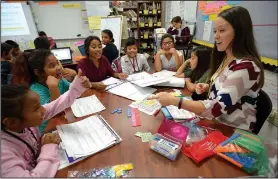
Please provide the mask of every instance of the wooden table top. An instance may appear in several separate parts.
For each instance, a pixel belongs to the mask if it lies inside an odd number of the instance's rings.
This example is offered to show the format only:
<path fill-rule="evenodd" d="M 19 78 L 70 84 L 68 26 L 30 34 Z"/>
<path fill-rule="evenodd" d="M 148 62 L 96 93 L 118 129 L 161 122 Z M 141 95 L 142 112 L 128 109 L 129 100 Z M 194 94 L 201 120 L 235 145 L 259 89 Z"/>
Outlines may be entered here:
<path fill-rule="evenodd" d="M 89 96 L 95 94 L 106 108 L 107 109 L 100 113 L 104 118 L 119 135 L 122 139 L 122 142 L 110 148 L 57 172 L 56 177 L 67 177 L 67 172 L 71 170 L 86 170 L 119 164 L 129 163 L 133 164 L 135 177 L 218 177 L 238 177 L 248 175 L 244 171 L 221 158 L 217 156 L 211 157 L 197 164 L 181 152 L 175 161 L 172 161 L 149 149 L 148 143 L 142 143 L 141 138 L 135 136 L 135 132 L 150 132 L 155 135 L 164 117 L 161 111 L 156 117 L 148 115 L 142 112 L 139 112 L 141 126 L 136 127 L 132 127 L 131 119 L 127 119 L 127 107 L 132 101 L 106 92 L 103 92 L 89 89 L 82 94 L 82 97 Z M 231 136 L 233 132 L 233 128 L 226 126 L 215 121 L 203 120 L 200 122 L 208 124 L 212 127 L 220 130 L 225 136 Z M 58 124 L 69 123 L 65 120 L 59 117 L 49 121 L 46 131 L 54 130 Z M 66 115 L 69 121 L 74 121 L 86 118 L 75 118 L 71 110 L 72 109 L 66 109 Z M 122 113 L 111 114 L 111 111 L 116 108 L 122 108 Z M 190 93 L 186 90 L 181 90 L 184 95 L 190 95 Z M 158 91 L 174 91 L 169 88 L 167 89 L 158 89 Z"/>

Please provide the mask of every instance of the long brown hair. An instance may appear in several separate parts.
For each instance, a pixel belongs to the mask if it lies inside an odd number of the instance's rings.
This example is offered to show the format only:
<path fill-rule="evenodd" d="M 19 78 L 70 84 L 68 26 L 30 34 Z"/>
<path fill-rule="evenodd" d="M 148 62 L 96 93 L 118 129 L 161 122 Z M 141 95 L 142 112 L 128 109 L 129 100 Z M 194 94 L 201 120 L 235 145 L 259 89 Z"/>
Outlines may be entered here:
<path fill-rule="evenodd" d="M 199 46 L 195 48 L 191 51 L 198 57 L 198 62 L 196 68 L 194 69 L 190 78 L 192 82 L 194 82 L 200 79 L 203 75 L 209 68 L 211 56 L 211 50 L 209 48 L 201 46 Z"/>
<path fill-rule="evenodd" d="M 224 19 L 231 24 L 234 30 L 235 34 L 234 38 L 231 44 L 232 53 L 235 57 L 240 59 L 244 58 L 248 58 L 248 59 L 253 61 L 261 70 L 260 75 L 259 87 L 263 87 L 264 83 L 264 73 L 263 66 L 261 62 L 260 56 L 257 49 L 253 32 L 253 27 L 251 18 L 248 10 L 240 6 L 236 6 L 229 9 L 224 10 L 217 16 Z M 218 51 L 216 45 L 216 41 L 214 44 L 211 66 L 211 71 L 209 76 L 211 77 L 215 72 L 226 56 L 226 52 L 222 52 Z"/>

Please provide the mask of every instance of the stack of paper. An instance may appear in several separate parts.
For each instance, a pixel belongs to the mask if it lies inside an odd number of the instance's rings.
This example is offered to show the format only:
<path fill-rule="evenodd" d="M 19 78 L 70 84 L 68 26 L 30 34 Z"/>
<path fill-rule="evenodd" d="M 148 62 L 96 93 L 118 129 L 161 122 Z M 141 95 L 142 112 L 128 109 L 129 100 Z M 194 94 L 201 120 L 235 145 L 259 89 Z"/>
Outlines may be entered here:
<path fill-rule="evenodd" d="M 152 93 L 156 91 L 156 89 L 148 87 L 143 88 L 136 85 L 130 83 L 129 81 L 118 86 L 112 88 L 108 90 L 110 93 L 130 99 L 135 101 L 142 100 L 146 98 L 152 94 Z"/>
<path fill-rule="evenodd" d="M 177 87 L 184 88 L 185 84 L 185 79 L 183 78 L 178 78 L 174 76 L 177 73 L 175 72 L 164 70 L 161 71 L 153 74 L 153 76 L 161 77 L 162 78 L 167 79 L 167 82 L 160 83 L 155 85 L 156 86 L 160 86 Z"/>
<path fill-rule="evenodd" d="M 87 157 L 103 150 L 121 141 L 121 139 L 115 132 L 106 122 L 102 117 L 98 116 L 92 116 L 85 119 L 74 123 L 57 126 L 57 130 L 62 141 L 60 145 L 59 153 L 60 161 L 60 165 L 59 170 L 71 164 L 81 160 Z"/>
<path fill-rule="evenodd" d="M 101 102 L 98 99 L 95 95 L 94 95 L 82 98 L 77 98 L 71 106 L 71 110 L 72 108 L 73 114 L 77 117 L 82 117 L 91 114 L 99 112 L 103 110 L 105 110 L 105 108 Z"/>
<path fill-rule="evenodd" d="M 141 111 L 149 115 L 153 115 L 157 112 L 159 111 L 162 106 L 161 105 L 157 99 L 153 99 L 151 100 L 146 100 L 136 101 L 130 104 L 129 106 L 132 107 L 137 108 Z"/>
<path fill-rule="evenodd" d="M 140 72 L 142 73 L 138 73 L 130 75 L 129 76 L 127 79 L 128 81 L 141 87 L 145 87 L 161 83 L 169 81 L 167 80 L 168 79 L 162 76 L 158 76 L 149 74 L 146 72 Z"/>
<path fill-rule="evenodd" d="M 169 105 L 170 106 L 166 106 L 166 107 L 173 119 L 177 122 L 179 122 L 179 120 L 186 119 L 191 119 L 195 117 L 196 117 L 194 113 L 188 111 L 183 109 L 178 109 L 178 107 L 177 106 Z"/>
<path fill-rule="evenodd" d="M 121 84 L 127 82 L 124 80 L 122 80 L 112 77 L 109 78 L 102 81 L 106 86 L 107 84 L 107 86 L 105 90 L 108 90 Z"/>

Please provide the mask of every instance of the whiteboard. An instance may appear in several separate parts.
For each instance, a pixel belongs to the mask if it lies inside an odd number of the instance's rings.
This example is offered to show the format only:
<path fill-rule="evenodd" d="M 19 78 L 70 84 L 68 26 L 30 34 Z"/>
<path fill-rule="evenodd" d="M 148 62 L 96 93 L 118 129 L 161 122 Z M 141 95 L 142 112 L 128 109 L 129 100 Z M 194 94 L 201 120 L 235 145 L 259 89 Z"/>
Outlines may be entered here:
<path fill-rule="evenodd" d="M 122 17 L 105 17 L 101 18 L 101 31 L 105 29 L 108 29 L 112 31 L 115 42 L 114 43 L 119 51 L 120 52 L 121 47 L 121 43 L 122 27 Z"/>
<path fill-rule="evenodd" d="M 32 9 L 37 26 L 39 31 L 43 31 L 49 36 L 55 39 L 65 39 L 84 38 L 89 37 L 90 33 L 89 27 L 82 18 L 82 13 L 81 9 L 85 8 L 85 2 L 79 1 L 59 1 L 57 5 L 51 5 L 43 6 L 39 5 L 39 2 L 31 2 Z M 80 4 L 80 8 L 64 8 L 62 4 Z M 79 34 L 82 36 L 77 36 Z"/>
<path fill-rule="evenodd" d="M 30 34 L 26 35 L 10 36 L 1 36 L 1 41 L 3 42 L 7 40 L 11 40 L 16 41 L 19 45 L 21 50 L 30 49 L 34 48 L 33 42 L 36 37 L 38 36 L 38 32 L 36 28 L 35 24 L 31 11 L 30 6 L 25 3 L 27 2 L 24 2 L 20 3 L 22 6 L 23 11 L 26 19 Z M 4 4 L 2 1 L 1 4 Z M 2 5 L 1 8 L 3 7 Z"/>

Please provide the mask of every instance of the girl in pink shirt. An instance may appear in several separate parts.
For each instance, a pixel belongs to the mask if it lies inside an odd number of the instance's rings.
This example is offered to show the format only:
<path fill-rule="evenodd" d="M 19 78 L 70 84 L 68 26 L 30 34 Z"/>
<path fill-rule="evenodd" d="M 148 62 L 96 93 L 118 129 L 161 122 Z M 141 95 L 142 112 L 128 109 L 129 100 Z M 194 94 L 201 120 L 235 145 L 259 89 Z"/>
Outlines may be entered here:
<path fill-rule="evenodd" d="M 46 134 L 41 137 L 37 127 L 42 124 L 44 120 L 49 119 L 72 105 L 75 99 L 81 95 L 86 89 L 82 86 L 88 86 L 89 80 L 85 77 L 81 76 L 81 69 L 78 74 L 70 86 L 69 90 L 57 99 L 49 103 L 42 106 L 40 103 L 40 99 L 38 94 L 30 90 L 26 86 L 12 85 L 7 85 L 1 86 L 1 177 L 54 177 L 59 166 L 58 147 L 60 140 L 59 136 L 55 133 L 50 133 Z M 47 83 L 54 83 L 52 76 L 48 76 Z"/>

